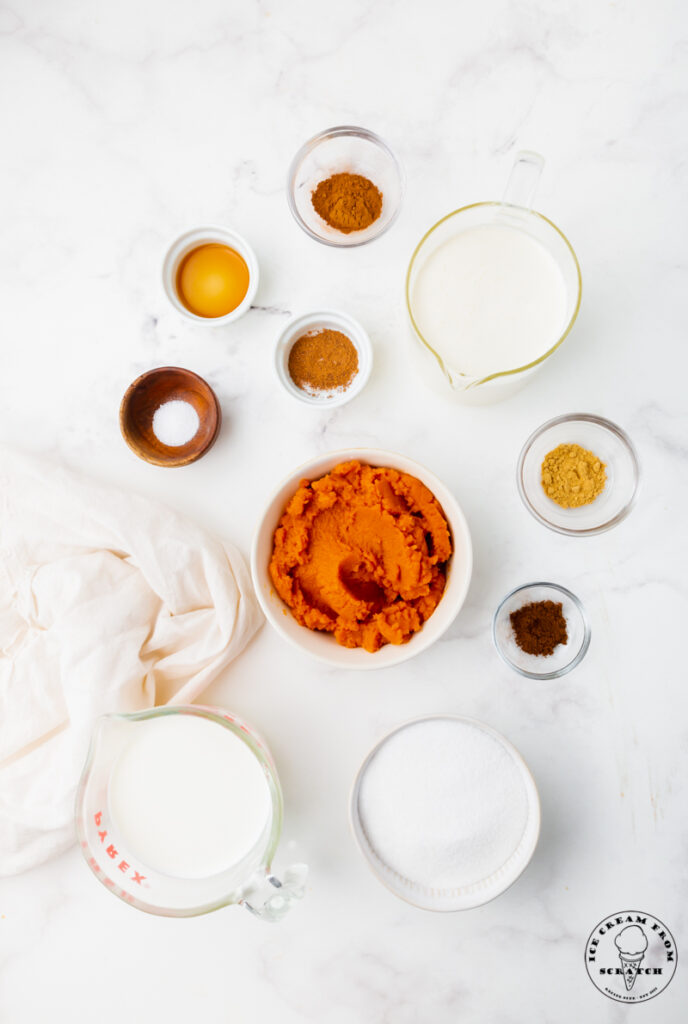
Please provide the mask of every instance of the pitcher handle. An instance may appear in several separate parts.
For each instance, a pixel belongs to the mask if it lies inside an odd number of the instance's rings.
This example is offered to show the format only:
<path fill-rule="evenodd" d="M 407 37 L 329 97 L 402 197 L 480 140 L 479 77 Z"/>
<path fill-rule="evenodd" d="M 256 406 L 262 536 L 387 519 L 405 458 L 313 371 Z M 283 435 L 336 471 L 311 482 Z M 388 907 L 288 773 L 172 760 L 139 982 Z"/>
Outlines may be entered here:
<path fill-rule="evenodd" d="M 517 153 L 512 169 L 509 176 L 502 200 L 503 204 L 518 206 L 530 210 L 544 166 L 545 160 L 541 155 L 533 151 L 523 150 Z"/>
<path fill-rule="evenodd" d="M 305 885 L 308 874 L 308 867 L 304 864 L 295 864 L 286 869 L 282 881 L 274 875 L 268 873 L 255 877 L 245 886 L 240 903 L 256 916 L 266 921 L 275 922 L 283 918 L 294 903 L 302 899 L 305 893 Z"/>

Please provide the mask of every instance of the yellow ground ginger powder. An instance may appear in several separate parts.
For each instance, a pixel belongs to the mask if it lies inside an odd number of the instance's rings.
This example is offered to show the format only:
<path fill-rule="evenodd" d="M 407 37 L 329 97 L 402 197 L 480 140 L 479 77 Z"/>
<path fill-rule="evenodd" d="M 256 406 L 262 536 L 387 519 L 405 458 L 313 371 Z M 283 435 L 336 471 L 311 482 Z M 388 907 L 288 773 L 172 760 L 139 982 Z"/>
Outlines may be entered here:
<path fill-rule="evenodd" d="M 594 453 L 576 444 L 561 444 L 546 455 L 542 465 L 542 486 L 548 497 L 564 508 L 575 508 L 592 503 L 604 489 L 606 481 L 606 466 Z"/>

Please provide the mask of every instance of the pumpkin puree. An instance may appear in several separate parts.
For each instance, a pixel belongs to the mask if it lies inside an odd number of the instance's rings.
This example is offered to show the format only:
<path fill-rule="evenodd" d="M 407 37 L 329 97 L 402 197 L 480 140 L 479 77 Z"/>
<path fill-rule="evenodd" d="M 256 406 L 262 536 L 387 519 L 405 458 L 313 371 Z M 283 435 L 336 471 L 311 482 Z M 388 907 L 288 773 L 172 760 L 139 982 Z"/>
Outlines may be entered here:
<path fill-rule="evenodd" d="M 288 503 L 275 532 L 270 574 L 276 590 L 299 623 L 311 629 L 330 632 L 343 647 L 362 647 L 373 653 L 387 643 L 405 644 L 434 611 L 442 597 L 446 580 L 446 565 L 452 553 L 451 535 L 442 508 L 430 490 L 415 477 L 390 468 L 371 467 L 355 460 L 337 465 L 331 472 L 314 481 L 303 480 Z"/>

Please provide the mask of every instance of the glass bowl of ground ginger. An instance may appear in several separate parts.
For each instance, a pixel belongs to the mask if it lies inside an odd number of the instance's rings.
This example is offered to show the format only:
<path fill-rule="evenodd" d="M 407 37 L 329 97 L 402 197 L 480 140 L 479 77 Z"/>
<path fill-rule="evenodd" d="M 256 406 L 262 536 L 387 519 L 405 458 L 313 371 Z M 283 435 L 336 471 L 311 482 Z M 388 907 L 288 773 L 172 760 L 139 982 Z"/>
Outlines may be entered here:
<path fill-rule="evenodd" d="M 390 227 L 399 212 L 403 191 L 403 176 L 400 166 L 388 145 L 372 131 L 355 126 L 339 126 L 325 130 L 307 141 L 294 157 L 288 173 L 287 196 L 291 212 L 299 225 L 308 235 L 321 243 L 337 247 L 352 247 L 362 245 L 378 237 Z"/>
<path fill-rule="evenodd" d="M 631 440 L 619 426 L 599 416 L 580 413 L 557 417 L 540 426 L 527 440 L 519 457 L 517 471 L 517 485 L 525 507 L 542 524 L 559 533 L 572 536 L 591 536 L 609 530 L 625 519 L 634 505 L 640 478 L 638 458 Z"/>

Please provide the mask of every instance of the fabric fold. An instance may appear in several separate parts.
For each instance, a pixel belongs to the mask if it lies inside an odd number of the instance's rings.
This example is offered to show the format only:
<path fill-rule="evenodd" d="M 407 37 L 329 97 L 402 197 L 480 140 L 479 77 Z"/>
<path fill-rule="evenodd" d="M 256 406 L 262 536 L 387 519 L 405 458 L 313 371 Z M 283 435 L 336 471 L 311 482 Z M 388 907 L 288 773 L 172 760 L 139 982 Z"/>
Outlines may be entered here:
<path fill-rule="evenodd" d="M 75 791 L 95 717 L 111 711 L 134 711 L 165 703 L 190 703 L 241 652 L 263 621 L 243 558 L 233 544 L 219 541 L 191 521 L 154 501 L 88 480 L 67 469 L 36 458 L 0 448 L 0 874 L 11 874 L 28 868 L 67 848 L 74 839 L 73 819 Z"/>

